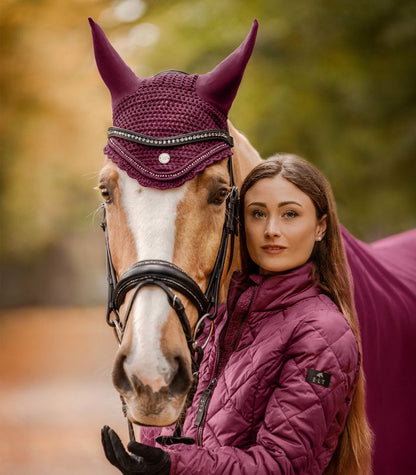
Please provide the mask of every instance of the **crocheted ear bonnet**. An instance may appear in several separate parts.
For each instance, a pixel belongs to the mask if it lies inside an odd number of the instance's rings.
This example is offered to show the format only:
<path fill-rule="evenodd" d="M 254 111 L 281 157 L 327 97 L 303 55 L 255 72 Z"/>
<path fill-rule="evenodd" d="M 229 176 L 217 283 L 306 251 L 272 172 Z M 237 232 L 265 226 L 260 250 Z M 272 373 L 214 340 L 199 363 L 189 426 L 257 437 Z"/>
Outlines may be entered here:
<path fill-rule="evenodd" d="M 254 21 L 249 35 L 235 51 L 211 71 L 202 75 L 190 75 L 176 71 L 167 71 L 150 78 L 139 78 L 124 62 L 109 42 L 99 25 L 90 19 L 96 62 L 101 76 L 111 93 L 113 113 L 113 125 L 108 132 L 109 141 L 103 151 L 115 163 L 143 186 L 164 189 L 178 187 L 208 166 L 231 155 L 232 140 L 227 131 L 227 117 L 255 43 L 258 24 Z"/>

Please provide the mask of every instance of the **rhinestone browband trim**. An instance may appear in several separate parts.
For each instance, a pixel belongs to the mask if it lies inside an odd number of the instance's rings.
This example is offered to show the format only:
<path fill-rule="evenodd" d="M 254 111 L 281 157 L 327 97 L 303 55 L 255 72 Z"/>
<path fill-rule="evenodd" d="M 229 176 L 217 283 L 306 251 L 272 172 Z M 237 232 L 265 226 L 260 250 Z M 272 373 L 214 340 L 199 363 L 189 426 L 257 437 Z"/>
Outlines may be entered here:
<path fill-rule="evenodd" d="M 171 137 L 157 138 L 145 135 L 126 129 L 115 127 L 110 127 L 108 130 L 108 137 L 116 137 L 147 146 L 154 147 L 172 147 L 205 141 L 216 140 L 222 140 L 232 147 L 233 147 L 233 139 L 227 131 L 221 129 L 207 130 Z"/>

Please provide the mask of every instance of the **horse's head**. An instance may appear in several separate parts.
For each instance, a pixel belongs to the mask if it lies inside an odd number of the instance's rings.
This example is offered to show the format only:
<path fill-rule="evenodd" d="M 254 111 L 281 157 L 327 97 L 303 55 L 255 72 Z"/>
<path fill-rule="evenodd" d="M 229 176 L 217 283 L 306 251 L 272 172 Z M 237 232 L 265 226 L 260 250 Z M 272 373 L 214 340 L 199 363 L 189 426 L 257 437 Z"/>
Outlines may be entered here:
<path fill-rule="evenodd" d="M 208 311 L 205 292 L 212 283 L 210 278 L 216 262 L 226 215 L 226 203 L 232 184 L 228 162 L 232 143 L 227 126 L 227 116 L 254 44 L 257 26 L 256 22 L 243 44 L 212 71 L 204 75 L 191 75 L 170 71 L 151 78 L 139 79 L 124 63 L 112 47 L 98 25 L 91 21 L 95 53 L 100 74 L 111 92 L 113 107 L 113 126 L 109 130 L 109 141 L 105 149 L 108 157 L 100 173 L 99 185 L 105 204 L 109 272 L 113 272 L 112 283 L 116 284 L 110 304 L 116 308 L 122 332 L 113 372 L 114 385 L 126 401 L 129 419 L 140 424 L 151 425 L 170 425 L 179 417 L 193 380 L 190 333 L 203 313 Z M 234 139 L 248 149 L 245 139 L 233 130 Z M 239 164 L 236 174 L 239 181 L 243 164 Z M 250 156 L 257 160 L 257 153 L 248 147 Z"/>

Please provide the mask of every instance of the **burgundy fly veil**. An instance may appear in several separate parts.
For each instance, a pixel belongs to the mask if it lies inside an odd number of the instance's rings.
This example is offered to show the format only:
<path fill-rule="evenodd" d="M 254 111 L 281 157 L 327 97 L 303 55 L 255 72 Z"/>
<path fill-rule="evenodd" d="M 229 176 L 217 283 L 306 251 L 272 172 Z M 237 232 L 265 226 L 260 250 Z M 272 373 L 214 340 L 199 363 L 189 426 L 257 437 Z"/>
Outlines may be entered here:
<path fill-rule="evenodd" d="M 107 156 L 130 176 L 144 186 L 162 189 L 178 187 L 208 166 L 231 155 L 232 139 L 228 134 L 227 117 L 255 43 L 258 25 L 256 19 L 247 37 L 239 47 L 211 71 L 203 75 L 187 74 L 175 71 L 167 71 L 150 78 L 139 78 L 124 62 L 112 46 L 99 25 L 89 18 L 92 31 L 95 57 L 101 76 L 111 93 L 113 113 L 113 127 L 109 127 L 109 139 L 104 151 Z"/>

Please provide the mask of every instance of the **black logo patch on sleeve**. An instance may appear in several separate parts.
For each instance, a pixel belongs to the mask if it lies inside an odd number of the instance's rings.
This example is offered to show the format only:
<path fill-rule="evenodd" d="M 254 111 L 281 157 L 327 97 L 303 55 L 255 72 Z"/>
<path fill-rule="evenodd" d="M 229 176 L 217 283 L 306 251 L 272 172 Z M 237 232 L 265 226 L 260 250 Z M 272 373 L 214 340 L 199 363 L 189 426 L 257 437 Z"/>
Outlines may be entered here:
<path fill-rule="evenodd" d="M 310 368 L 308 368 L 306 377 L 306 381 L 315 384 L 320 385 L 324 387 L 329 387 L 330 383 L 331 375 L 330 373 L 326 373 L 322 371 L 317 370 Z"/>

